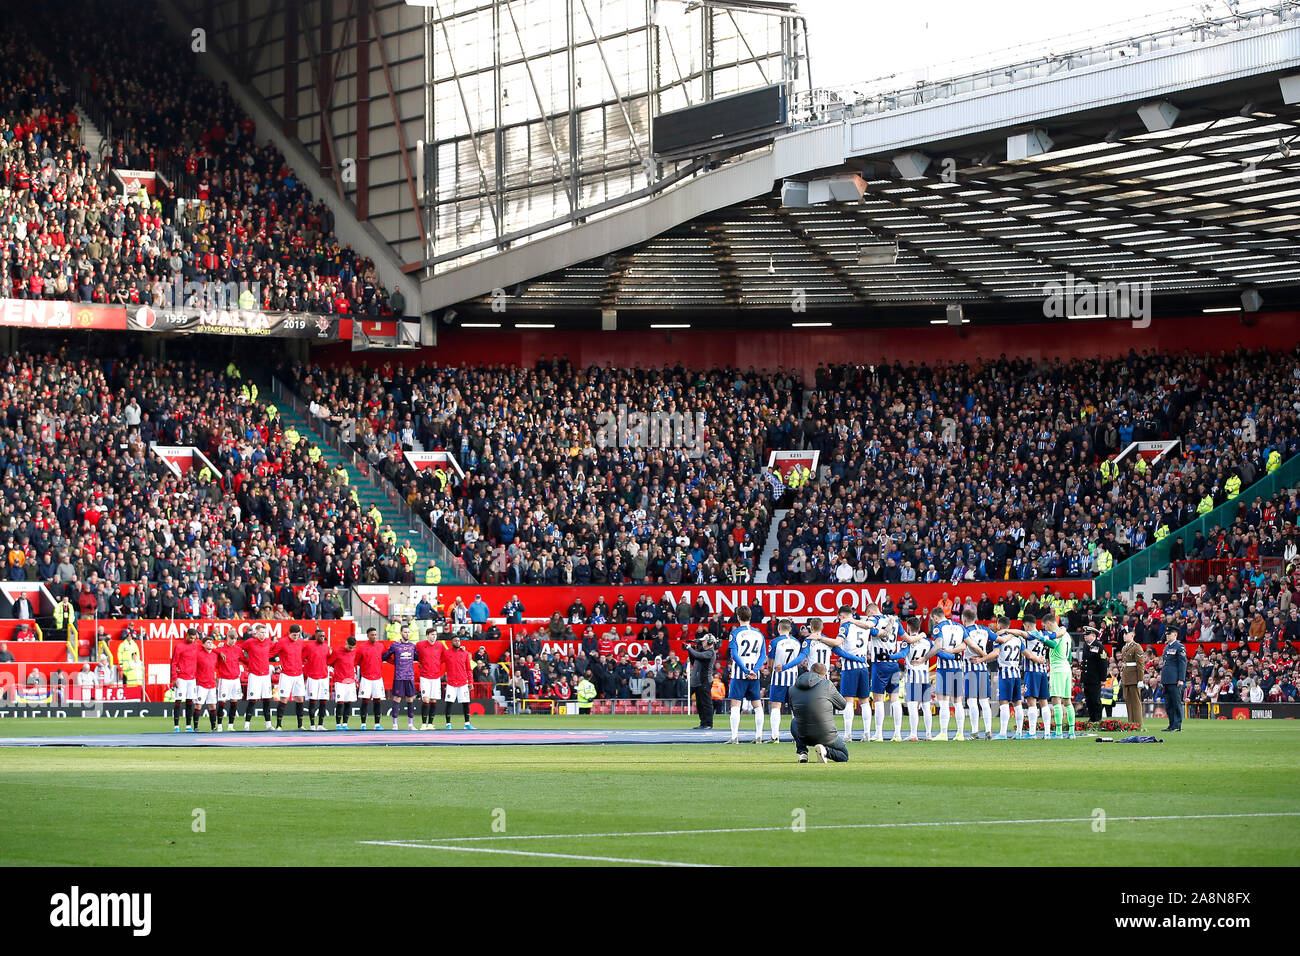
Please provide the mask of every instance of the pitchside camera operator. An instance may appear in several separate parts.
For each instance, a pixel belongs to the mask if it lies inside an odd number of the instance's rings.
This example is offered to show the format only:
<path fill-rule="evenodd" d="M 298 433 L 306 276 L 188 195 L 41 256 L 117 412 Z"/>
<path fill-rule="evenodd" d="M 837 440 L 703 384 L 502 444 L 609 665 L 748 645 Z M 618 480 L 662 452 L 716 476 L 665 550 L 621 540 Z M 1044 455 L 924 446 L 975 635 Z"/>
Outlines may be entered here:
<path fill-rule="evenodd" d="M 685 645 L 691 664 L 691 688 L 696 698 L 697 711 L 700 722 L 696 729 L 712 729 L 714 708 L 711 692 L 716 665 L 718 638 L 708 633 Z"/>

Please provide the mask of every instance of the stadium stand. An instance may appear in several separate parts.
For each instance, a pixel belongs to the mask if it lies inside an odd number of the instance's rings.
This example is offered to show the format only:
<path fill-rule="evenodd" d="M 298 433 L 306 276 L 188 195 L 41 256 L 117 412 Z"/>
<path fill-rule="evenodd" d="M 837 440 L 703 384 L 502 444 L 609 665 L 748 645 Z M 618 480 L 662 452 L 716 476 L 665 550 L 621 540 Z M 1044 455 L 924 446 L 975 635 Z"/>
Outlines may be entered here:
<path fill-rule="evenodd" d="M 282 422 L 274 405 L 251 398 L 250 385 L 191 362 L 96 357 L 22 350 L 4 358 L 0 403 L 0 458 L 4 473 L 0 536 L 7 557 L 7 579 L 44 582 L 53 594 L 100 616 L 183 617 L 290 616 L 301 610 L 292 585 L 313 583 L 327 589 L 358 583 L 411 581 L 415 570 L 394 531 L 363 511 L 355 491 L 325 464 L 319 448 Z M 175 476 L 150 449 L 151 444 L 194 446 L 211 462 Z M 139 593 L 123 597 L 120 584 L 140 584 Z"/>
<path fill-rule="evenodd" d="M 173 306 L 177 280 L 221 293 L 232 287 L 249 296 L 230 307 L 382 316 L 396 311 L 371 262 L 335 236 L 332 211 L 299 182 L 278 149 L 257 142 L 255 125 L 228 93 L 198 72 L 184 47 L 175 42 L 151 5 L 113 1 L 64 17 L 59 1 L 34 6 L 31 29 L 13 34 L 2 69 L 0 182 L 5 188 L 3 296 Z M 90 116 L 101 117 L 112 133 L 102 161 L 81 147 L 73 96 Z M 163 176 L 154 193 L 126 199 L 112 170 L 154 170 Z M 42 55 L 29 39 L 44 36 L 62 38 Z"/>

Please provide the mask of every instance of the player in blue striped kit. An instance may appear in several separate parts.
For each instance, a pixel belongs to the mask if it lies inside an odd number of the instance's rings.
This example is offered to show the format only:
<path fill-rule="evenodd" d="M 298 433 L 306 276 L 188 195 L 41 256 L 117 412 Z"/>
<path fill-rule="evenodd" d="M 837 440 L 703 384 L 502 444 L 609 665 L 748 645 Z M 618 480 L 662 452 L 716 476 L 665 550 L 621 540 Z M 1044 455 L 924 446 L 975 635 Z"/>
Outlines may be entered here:
<path fill-rule="evenodd" d="M 964 669 L 961 658 L 965 645 L 965 629 L 962 624 L 948 619 L 941 609 L 935 608 L 930 615 L 930 639 L 934 646 L 936 655 L 939 659 L 935 675 L 935 695 L 938 699 L 939 721 L 939 733 L 929 739 L 939 741 L 948 741 L 949 706 L 961 713 Z M 956 740 L 965 740 L 959 724 Z"/>
<path fill-rule="evenodd" d="M 996 636 L 995 643 L 998 649 L 999 709 L 999 733 L 994 739 L 1008 739 L 1008 723 L 1012 715 L 1011 709 L 1014 704 L 1014 719 L 1010 739 L 1019 738 L 1023 718 L 1022 689 L 1022 667 L 1026 639 L 1023 631 L 1010 629 L 1008 619 L 1004 616 L 999 616 L 995 623 Z"/>
<path fill-rule="evenodd" d="M 865 742 L 871 738 L 871 665 L 869 659 L 870 648 L 869 643 L 874 620 L 856 618 L 852 606 L 844 605 L 838 611 L 839 627 L 838 640 L 834 641 L 835 651 L 845 660 L 842 666 L 840 692 L 846 702 L 844 713 L 844 736 L 846 742 L 851 742 L 856 704 L 860 704 L 863 722 L 863 734 L 860 740 Z"/>
<path fill-rule="evenodd" d="M 749 608 L 742 606 L 735 612 L 739 625 L 732 629 L 729 640 L 729 654 L 731 669 L 728 697 L 731 702 L 730 720 L 731 736 L 727 743 L 737 745 L 741 718 L 742 699 L 753 703 L 755 719 L 755 732 L 754 743 L 761 743 L 764 723 L 759 673 L 767 660 L 766 639 L 762 633 L 750 625 L 751 613 Z"/>
<path fill-rule="evenodd" d="M 872 664 L 871 686 L 876 727 L 873 739 L 877 742 L 883 741 L 883 732 L 886 697 L 890 700 L 893 720 L 893 742 L 902 742 L 902 703 L 900 698 L 901 682 L 900 668 L 894 657 L 904 643 L 901 624 L 895 616 L 879 614 L 879 608 L 873 604 L 868 609 L 868 619 L 872 621 L 870 649 Z"/>
<path fill-rule="evenodd" d="M 800 664 L 807 659 L 811 641 L 802 641 L 793 633 L 793 622 L 789 619 L 783 619 L 777 623 L 777 637 L 773 640 L 769 655 L 772 669 L 769 690 L 769 743 L 779 743 L 781 707 L 788 699 L 789 691 L 797 678 Z"/>
<path fill-rule="evenodd" d="M 965 632 L 965 649 L 963 655 L 965 696 L 970 719 L 972 738 L 978 739 L 980 735 L 979 726 L 982 715 L 984 726 L 984 739 L 992 739 L 992 718 L 990 702 L 990 676 L 987 664 L 999 656 L 994 645 L 995 634 L 983 625 L 976 623 L 975 607 L 969 606 L 962 611 L 962 621 Z M 961 734 L 962 726 L 960 720 L 957 733 Z"/>
<path fill-rule="evenodd" d="M 1041 712 L 1044 729 L 1043 739 L 1051 739 L 1051 710 L 1049 704 L 1049 664 L 1046 647 L 1033 628 L 1014 629 L 1009 628 L 1000 634 L 1017 637 L 1022 640 L 1021 659 L 1021 669 L 1023 676 L 1024 711 L 1028 721 L 1026 730 L 1022 730 L 1018 719 L 1016 725 L 1016 736 L 1032 738 L 1036 735 L 1038 718 Z"/>
<path fill-rule="evenodd" d="M 902 638 L 903 645 L 893 656 L 893 660 L 905 663 L 905 683 L 910 732 L 907 741 L 918 741 L 918 711 L 924 708 L 924 722 L 927 738 L 932 737 L 932 728 L 930 706 L 931 692 L 929 660 L 937 654 L 937 648 L 926 636 L 920 633 L 920 617 L 910 616 L 905 621 L 905 632 Z M 896 726 L 895 739 L 901 739 L 901 727 Z"/>

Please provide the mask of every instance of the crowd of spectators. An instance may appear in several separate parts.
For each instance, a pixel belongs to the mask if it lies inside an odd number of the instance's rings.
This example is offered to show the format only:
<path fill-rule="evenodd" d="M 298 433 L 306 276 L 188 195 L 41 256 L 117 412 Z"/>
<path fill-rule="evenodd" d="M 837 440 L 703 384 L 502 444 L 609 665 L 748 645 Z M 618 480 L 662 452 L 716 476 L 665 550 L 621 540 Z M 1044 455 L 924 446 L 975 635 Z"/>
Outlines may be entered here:
<path fill-rule="evenodd" d="M 766 450 L 796 440 L 802 393 L 793 374 L 732 370 L 574 368 L 566 359 L 554 357 L 531 366 L 328 368 L 298 366 L 283 372 L 319 416 L 337 426 L 394 483 L 475 578 L 486 584 L 601 584 L 753 581 L 776 497 L 764 469 Z M 686 436 L 674 447 L 620 447 L 617 423 L 621 411 L 705 416 L 703 434 Z M 450 450 L 466 473 L 462 482 L 437 469 L 413 475 L 403 462 L 403 450 Z"/>
<path fill-rule="evenodd" d="M 318 448 L 283 423 L 273 405 L 252 399 L 249 385 L 223 371 L 191 362 L 17 350 L 0 359 L 0 539 L 8 581 L 42 581 L 58 603 L 54 616 L 62 622 L 81 616 L 141 618 L 342 617 L 343 609 L 330 589 L 361 583 L 410 583 L 415 572 L 404 541 L 373 512 L 364 512 L 344 473 L 329 470 Z M 213 467 L 196 459 L 191 470 L 176 476 L 148 447 L 153 443 L 196 447 Z"/>
<path fill-rule="evenodd" d="M 1138 551 L 1207 510 L 1227 500 L 1235 477 L 1242 489 L 1264 475 L 1274 451 L 1280 461 L 1300 452 L 1300 352 L 1241 351 L 1209 355 L 1132 353 L 1122 359 L 1037 363 L 1016 359 L 946 365 L 822 366 L 803 431 L 826 467 L 826 480 L 809 485 L 778 529 L 778 548 L 766 580 L 805 583 L 831 581 L 935 582 L 1026 580 L 1090 576 Z M 1246 520 L 1231 535 L 1234 549 L 1280 556 L 1295 543 L 1295 527 L 1260 536 Z M 1101 464 L 1136 440 L 1181 443 L 1155 465 L 1131 454 L 1107 477 Z"/>
<path fill-rule="evenodd" d="M 378 316 L 400 314 L 406 308 L 399 292 L 390 297 L 370 261 L 339 240 L 330 208 L 301 183 L 278 148 L 257 141 L 255 125 L 228 92 L 201 73 L 188 46 L 168 31 L 154 4 L 127 0 L 75 5 L 75 16 L 58 0 L 33 5 L 31 23 L 9 30 L 0 71 L 0 297 L 169 306 L 190 305 L 197 290 L 202 305 Z M 102 156 L 88 154 L 74 105 L 79 103 L 105 124 L 109 140 Z M 114 169 L 159 172 L 153 194 L 128 195 Z M 51 38 L 42 52 L 39 37 Z M 233 289 L 228 301 L 216 297 Z"/>

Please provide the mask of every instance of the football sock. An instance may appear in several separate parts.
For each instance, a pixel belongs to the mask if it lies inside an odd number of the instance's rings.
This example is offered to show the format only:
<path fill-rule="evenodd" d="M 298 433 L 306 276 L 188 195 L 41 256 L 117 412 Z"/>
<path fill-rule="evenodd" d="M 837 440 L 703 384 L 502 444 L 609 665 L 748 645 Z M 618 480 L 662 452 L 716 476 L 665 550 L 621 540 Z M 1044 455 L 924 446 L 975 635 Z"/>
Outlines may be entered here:
<path fill-rule="evenodd" d="M 1067 733 L 1071 734 L 1075 733 L 1075 709 L 1072 702 L 1065 707 L 1067 722 Z"/>
<path fill-rule="evenodd" d="M 980 709 L 985 729 L 986 735 L 992 736 L 992 716 L 991 705 L 987 697 L 979 700 Z"/>
<path fill-rule="evenodd" d="M 923 705 L 923 721 L 927 737 L 931 736 L 932 724 L 932 712 L 930 704 L 928 702 Z"/>
<path fill-rule="evenodd" d="M 272 702 L 270 698 L 265 698 L 263 701 L 263 708 L 264 718 L 268 726 L 271 722 L 272 718 Z"/>
<path fill-rule="evenodd" d="M 285 701 L 281 701 L 276 704 L 275 718 L 276 726 L 279 727 L 282 725 L 282 721 L 285 709 Z"/>
<path fill-rule="evenodd" d="M 209 710 L 208 715 L 211 729 L 215 731 L 217 726 L 218 720 L 217 716 L 214 710 Z"/>
<path fill-rule="evenodd" d="M 1018 736 L 1021 732 L 1023 726 L 1024 710 L 1023 704 L 1017 702 L 1014 707 L 1014 733 Z"/>
<path fill-rule="evenodd" d="M 852 731 L 854 720 L 854 700 L 847 699 L 844 714 L 844 734 L 846 741 L 852 740 Z"/>
<path fill-rule="evenodd" d="M 462 702 L 461 705 L 463 719 L 466 724 L 470 723 L 469 702 Z"/>
<path fill-rule="evenodd" d="M 918 727 L 919 707 L 917 701 L 909 701 L 907 705 L 909 722 L 909 736 L 916 736 Z"/>
<path fill-rule="evenodd" d="M 1056 726 L 1056 733 L 1060 735 L 1064 734 L 1065 730 L 1064 720 L 1065 714 L 1063 705 L 1055 704 L 1052 708 L 1054 722 Z"/>
<path fill-rule="evenodd" d="M 1010 708 L 1008 704 L 1004 702 L 999 705 L 999 735 L 1006 736 L 1008 724 L 1010 717 Z"/>
<path fill-rule="evenodd" d="M 894 733 L 896 737 L 902 735 L 903 721 L 903 703 L 901 699 L 895 698 L 892 702 L 891 707 L 891 711 L 893 719 Z"/>
<path fill-rule="evenodd" d="M 863 728 L 863 738 L 870 738 L 872 731 L 872 710 L 870 700 L 863 700 L 859 699 L 858 703 L 862 718 Z"/>
<path fill-rule="evenodd" d="M 741 706 L 739 702 L 733 702 L 730 712 L 730 718 L 731 736 L 733 739 L 738 737 L 741 717 Z"/>
<path fill-rule="evenodd" d="M 774 739 L 779 737 L 781 716 L 781 704 L 771 704 L 770 727 L 770 736 Z"/>
<path fill-rule="evenodd" d="M 965 704 L 961 698 L 955 698 L 952 703 L 953 717 L 956 723 L 955 735 L 959 736 L 964 734 L 966 711 Z"/>
<path fill-rule="evenodd" d="M 173 719 L 174 727 L 179 727 L 180 715 L 182 711 L 183 702 L 179 701 L 174 701 L 173 706 Z"/>
<path fill-rule="evenodd" d="M 294 702 L 295 706 L 295 712 L 297 723 L 297 729 L 302 731 L 303 725 L 303 702 L 300 700 Z"/>
<path fill-rule="evenodd" d="M 406 703 L 406 709 L 408 720 L 408 722 L 413 722 L 415 714 L 415 706 L 414 699 L 408 699 Z"/>
<path fill-rule="evenodd" d="M 967 698 L 967 709 L 970 721 L 972 735 L 978 734 L 979 730 L 979 723 L 978 704 L 976 699 L 972 698 Z"/>
<path fill-rule="evenodd" d="M 761 738 L 764 726 L 764 708 L 761 701 L 757 701 L 754 706 L 755 728 L 755 732 L 756 738 Z"/>
<path fill-rule="evenodd" d="M 947 736 L 949 725 L 949 703 L 946 701 L 940 701 L 938 706 L 939 710 L 939 730 L 941 735 L 945 737 Z"/>
<path fill-rule="evenodd" d="M 885 711 L 885 703 L 881 700 L 874 702 L 874 716 L 877 736 L 882 736 L 883 734 Z"/>

